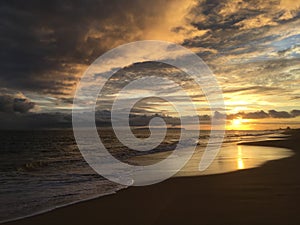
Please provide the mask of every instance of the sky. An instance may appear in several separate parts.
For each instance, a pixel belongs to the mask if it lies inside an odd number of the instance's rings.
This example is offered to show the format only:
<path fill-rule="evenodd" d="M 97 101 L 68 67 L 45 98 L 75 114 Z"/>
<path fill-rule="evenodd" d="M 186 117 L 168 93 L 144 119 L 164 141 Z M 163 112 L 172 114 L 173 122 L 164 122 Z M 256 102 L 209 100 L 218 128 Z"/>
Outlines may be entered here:
<path fill-rule="evenodd" d="M 33 122 L 47 126 L 50 121 L 69 121 L 75 91 L 82 75 L 91 63 L 108 50 L 129 42 L 144 40 L 161 40 L 177 43 L 189 49 L 201 57 L 215 75 L 223 92 L 226 108 L 224 112 L 209 112 L 203 96 L 185 79 L 182 72 L 168 66 L 145 63 L 141 65 L 133 65 L 117 73 L 114 82 L 108 85 L 102 95 L 104 99 L 99 110 L 109 110 L 109 104 L 115 96 L 109 92 L 118 89 L 120 84 L 125 84 L 124 80 L 143 74 L 159 74 L 163 77 L 171 76 L 177 81 L 185 84 L 185 88 L 192 93 L 194 100 L 199 103 L 199 116 L 221 117 L 226 113 L 228 122 L 228 129 L 266 129 L 290 126 L 300 128 L 300 0 L 197 0 L 125 0 L 57 1 L 4 1 L 0 2 L 0 43 L 1 47 L 0 60 L 1 69 L 0 76 L 0 113 L 1 127 L 28 127 Z M 167 105 L 153 101 L 148 101 L 135 109 L 140 113 L 154 113 L 158 111 L 169 114 Z M 174 90 L 174 101 L 181 101 Z M 144 91 L 136 89 L 136 94 Z"/>

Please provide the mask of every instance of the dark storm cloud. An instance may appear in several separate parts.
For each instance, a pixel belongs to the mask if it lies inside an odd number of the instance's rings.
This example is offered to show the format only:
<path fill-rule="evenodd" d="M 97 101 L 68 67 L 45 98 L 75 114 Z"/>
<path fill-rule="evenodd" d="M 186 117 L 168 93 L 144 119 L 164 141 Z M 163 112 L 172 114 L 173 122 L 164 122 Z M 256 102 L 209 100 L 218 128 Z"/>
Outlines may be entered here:
<path fill-rule="evenodd" d="M 27 112 L 35 107 L 35 103 L 25 98 L 21 98 L 15 97 L 8 95 L 4 95 L 0 96 L 0 112 L 9 113 L 27 113 Z"/>
<path fill-rule="evenodd" d="M 92 0 L 88 2 L 80 1 L 42 1 L 30 0 L 25 2 L 15 1 L 2 1 L 0 7 L 0 29 L 1 35 L 0 40 L 1 50 L 0 61 L 1 69 L 0 80 L 4 87 L 35 91 L 55 95 L 63 95 L 71 93 L 85 67 L 103 52 L 120 44 L 139 39 L 156 37 L 155 32 L 161 32 L 160 39 L 166 39 L 162 30 L 172 30 L 175 37 L 183 30 L 187 29 L 184 24 L 172 24 L 170 20 L 176 20 L 176 16 L 171 14 L 168 18 L 163 17 L 170 11 L 182 8 L 191 1 L 156 0 L 152 1 L 132 0 L 128 1 L 122 0 Z M 210 48 L 217 49 L 220 53 L 225 49 L 230 50 L 238 48 L 240 44 L 254 40 L 266 41 L 276 38 L 276 36 L 260 37 L 266 30 L 257 30 L 239 31 L 246 23 L 238 24 L 264 13 L 269 16 L 279 2 L 275 0 L 272 4 L 257 0 L 249 1 L 241 1 L 238 5 L 226 0 L 220 1 L 199 1 L 187 17 L 187 21 L 191 24 L 190 33 L 199 31 L 208 30 L 205 35 L 196 35 L 192 39 L 188 34 L 184 37 L 186 46 Z M 254 42 L 251 51 L 256 51 Z M 276 15 L 271 14 L 272 19 L 276 20 Z M 250 35 L 253 31 L 256 35 Z M 147 32 L 152 34 L 147 36 Z"/>
<path fill-rule="evenodd" d="M 149 24 L 158 27 L 157 20 L 162 19 L 164 7 L 179 1 L 161 0 L 150 1 L 134 0 L 129 1 L 121 0 L 109 0 L 103 1 L 99 0 L 83 1 L 40 1 L 30 0 L 25 2 L 19 1 L 2 1 L 0 7 L 0 44 L 1 48 L 0 61 L 1 70 L 0 77 L 1 85 L 8 88 L 35 91 L 55 95 L 64 95 L 72 92 L 83 69 L 105 51 L 123 43 L 140 39 L 147 31 Z"/>

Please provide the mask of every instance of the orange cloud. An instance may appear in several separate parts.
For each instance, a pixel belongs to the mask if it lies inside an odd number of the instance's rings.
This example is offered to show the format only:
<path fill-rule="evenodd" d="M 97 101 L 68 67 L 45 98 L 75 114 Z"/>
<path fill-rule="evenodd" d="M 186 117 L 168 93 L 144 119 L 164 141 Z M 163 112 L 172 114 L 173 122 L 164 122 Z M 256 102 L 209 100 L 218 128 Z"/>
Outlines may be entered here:
<path fill-rule="evenodd" d="M 280 5 L 283 9 L 289 10 L 292 11 L 290 10 L 295 10 L 299 8 L 300 8 L 300 1 L 296 0 L 281 0 Z"/>
<path fill-rule="evenodd" d="M 242 30 L 247 29 L 257 28 L 265 26 L 273 26 L 277 25 L 277 22 L 275 22 L 270 18 L 264 15 L 258 15 L 258 16 L 248 19 L 246 19 L 234 25 L 241 27 Z"/>

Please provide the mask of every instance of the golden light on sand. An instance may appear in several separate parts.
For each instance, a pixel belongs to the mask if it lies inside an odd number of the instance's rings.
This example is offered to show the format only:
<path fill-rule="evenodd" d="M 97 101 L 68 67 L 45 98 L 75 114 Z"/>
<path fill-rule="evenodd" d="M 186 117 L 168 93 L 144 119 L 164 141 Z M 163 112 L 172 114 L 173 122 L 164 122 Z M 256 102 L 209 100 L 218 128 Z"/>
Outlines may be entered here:
<path fill-rule="evenodd" d="M 240 169 L 244 169 L 244 165 L 243 158 L 242 150 L 241 146 L 238 145 L 238 149 L 237 162 L 237 168 Z"/>

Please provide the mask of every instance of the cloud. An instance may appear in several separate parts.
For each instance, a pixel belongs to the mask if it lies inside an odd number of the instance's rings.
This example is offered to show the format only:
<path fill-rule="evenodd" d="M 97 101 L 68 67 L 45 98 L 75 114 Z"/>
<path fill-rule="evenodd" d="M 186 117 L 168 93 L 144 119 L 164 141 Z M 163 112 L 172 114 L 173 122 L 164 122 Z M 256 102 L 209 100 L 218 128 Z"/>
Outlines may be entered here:
<path fill-rule="evenodd" d="M 270 93 L 274 93 L 274 91 L 282 90 L 280 88 L 272 87 L 261 86 L 255 85 L 257 86 L 252 86 L 236 88 L 225 88 L 223 91 L 224 94 L 226 94 L 242 92 L 249 94 L 250 93 L 264 93 L 266 94 L 270 92 Z"/>
<path fill-rule="evenodd" d="M 222 119 L 225 118 L 229 120 L 240 118 L 247 119 L 257 119 L 276 118 L 278 119 L 295 118 L 299 116 L 300 116 L 300 110 L 292 110 L 291 112 L 283 111 L 270 110 L 267 112 L 260 110 L 261 111 L 249 112 L 240 112 L 232 114 L 227 114 L 221 113 L 217 111 L 214 114 L 214 118 L 218 119 Z"/>
<path fill-rule="evenodd" d="M 243 20 L 235 24 L 235 26 L 238 26 L 241 30 L 245 30 L 249 29 L 258 28 L 266 26 L 274 26 L 278 24 L 278 23 L 272 20 L 272 18 L 267 17 L 264 15 L 257 15 L 259 16 L 255 16 L 255 17 Z"/>
<path fill-rule="evenodd" d="M 291 0 L 281 0 L 280 2 L 280 6 L 284 9 L 288 10 L 293 11 L 297 10 L 300 6 L 300 2 L 299 1 Z"/>
<path fill-rule="evenodd" d="M 194 16 L 194 26 L 200 29 L 207 29 L 208 31 L 205 35 L 191 39 L 186 40 L 184 44 L 190 48 L 201 47 L 204 49 L 215 49 L 215 52 L 198 53 L 209 65 L 216 76 L 223 90 L 226 105 L 233 111 L 237 108 L 243 107 L 250 111 L 259 109 L 270 110 L 275 104 L 288 111 L 295 107 L 300 107 L 300 102 L 295 101 L 291 104 L 287 100 L 299 95 L 299 56 L 297 45 L 300 41 L 299 18 L 300 9 L 296 7 L 292 8 L 292 1 L 263 1 L 257 0 L 245 1 L 241 0 L 237 1 L 232 1 L 223 0 L 219 1 L 203 1 L 199 2 L 199 6 L 192 12 Z"/>
<path fill-rule="evenodd" d="M 241 117 L 245 119 L 262 119 L 270 117 L 268 116 L 270 115 L 262 110 L 260 111 L 255 112 L 243 113 L 239 113 L 235 115 L 232 115 L 232 118 Z"/>
<path fill-rule="evenodd" d="M 62 128 L 72 128 L 72 117 L 70 113 L 34 113 L 30 112 L 22 113 L 13 113 L 12 107 L 4 111 L 1 107 L 0 116 L 0 129 L 19 129 Z M 233 114 L 228 114 L 222 113 L 215 111 L 213 115 L 215 119 L 225 119 L 230 120 L 238 118 L 249 119 L 262 120 L 273 119 L 271 118 L 280 119 L 286 119 L 295 118 L 300 116 L 300 110 L 295 109 L 290 112 L 282 111 L 271 110 L 267 112 L 263 111 L 249 112 L 250 113 L 241 112 Z M 136 109 L 131 112 L 130 119 L 130 124 L 136 126 L 146 126 L 156 113 L 154 112 L 148 111 L 145 109 Z M 95 117 L 97 126 L 106 126 L 111 124 L 111 112 L 107 110 L 95 111 Z M 179 125 L 180 121 L 178 120 L 178 116 L 170 116 L 159 113 L 158 115 L 165 119 L 168 124 Z M 198 116 L 201 123 L 209 124 L 211 120 L 211 115 L 203 114 Z M 188 119 L 188 116 L 185 118 Z"/>
<path fill-rule="evenodd" d="M 215 111 L 214 114 L 214 118 L 217 119 L 226 119 L 227 115 L 226 117 L 226 114 L 218 112 L 219 111 Z"/>
<path fill-rule="evenodd" d="M 291 114 L 285 111 L 279 111 L 273 110 L 269 110 L 269 115 L 274 118 L 291 118 L 292 116 Z"/>
<path fill-rule="evenodd" d="M 240 118 L 247 119 L 256 119 L 275 118 L 294 118 L 300 116 L 300 110 L 292 110 L 291 112 L 283 111 L 269 110 L 268 113 L 262 110 L 261 111 L 245 113 L 246 112 L 241 112 L 234 114 L 230 114 L 228 117 L 228 119 L 232 119 L 242 117 Z"/>
<path fill-rule="evenodd" d="M 38 99 L 42 110 L 60 110 L 70 106 L 73 93 L 80 77 L 89 64 L 104 52 L 118 45 L 133 41 L 145 39 L 157 39 L 177 42 L 191 49 L 204 59 L 216 75 L 221 86 L 224 90 L 226 100 L 230 103 L 246 101 L 252 110 L 259 109 L 264 106 L 263 110 L 269 110 L 275 103 L 288 112 L 293 107 L 300 106 L 298 102 L 294 101 L 291 107 L 286 100 L 299 96 L 299 48 L 297 44 L 300 40 L 300 11 L 298 2 L 291 0 L 273 0 L 269 1 L 261 0 L 222 0 L 218 1 L 214 0 L 155 0 L 151 1 L 135 0 L 112 0 L 108 1 L 93 0 L 88 3 L 81 1 L 51 1 L 40 4 L 30 0 L 23 4 L 12 1 L 3 1 L 0 10 L 1 48 L 0 63 L 1 67 L 0 80 L 1 86 L 33 95 Z M 54 97 L 54 100 L 45 101 L 46 97 Z M 17 105 L 27 104 L 17 101 Z M 230 106 L 235 108 L 238 104 Z M 179 75 L 178 80 L 183 77 Z M 162 72 L 157 70 L 157 74 Z"/>
<path fill-rule="evenodd" d="M 292 117 L 296 117 L 300 116 L 300 110 L 292 110 L 290 114 L 291 114 Z"/>
<path fill-rule="evenodd" d="M 23 91 L 28 90 L 50 95 L 64 97 L 72 94 L 80 76 L 91 62 L 106 51 L 121 44 L 144 39 L 157 39 L 180 42 L 185 38 L 198 36 L 204 33 L 185 21 L 185 16 L 194 5 L 195 0 L 162 0 L 147 1 L 137 0 L 125 1 L 113 0 L 109 1 L 93 0 L 87 3 L 82 1 L 55 1 L 39 4 L 35 1 L 27 1 L 25 5 L 8 1 L 1 3 L 0 16 L 1 35 L 0 44 L 2 53 L 0 57 L 1 73 L 0 79 L 2 86 Z"/>
<path fill-rule="evenodd" d="M 9 113 L 26 113 L 28 112 L 35 107 L 35 103 L 25 98 L 21 98 L 8 95 L 1 95 L 0 98 L 0 112 Z"/>
<path fill-rule="evenodd" d="M 295 54 L 300 55 L 300 45 L 293 45 L 285 49 L 278 51 L 278 55 L 282 57 L 290 57 L 294 55 L 292 54 Z"/>

